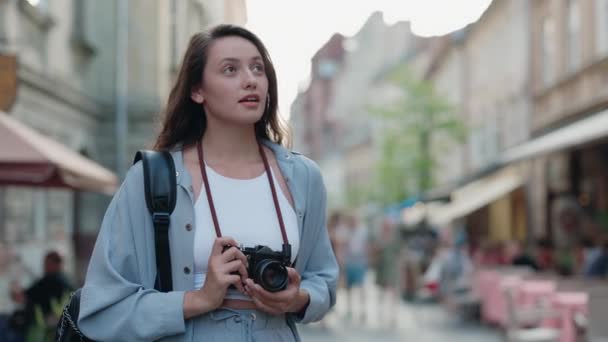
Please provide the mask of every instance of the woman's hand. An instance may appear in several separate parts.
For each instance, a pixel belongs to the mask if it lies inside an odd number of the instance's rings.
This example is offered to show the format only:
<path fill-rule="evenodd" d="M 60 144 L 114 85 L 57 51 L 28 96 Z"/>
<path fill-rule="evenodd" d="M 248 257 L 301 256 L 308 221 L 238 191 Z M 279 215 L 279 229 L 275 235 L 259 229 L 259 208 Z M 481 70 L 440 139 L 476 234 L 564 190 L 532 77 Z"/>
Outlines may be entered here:
<path fill-rule="evenodd" d="M 286 313 L 294 313 L 299 312 L 307 306 L 309 301 L 309 295 L 307 291 L 300 289 L 301 278 L 297 271 L 293 268 L 287 268 L 288 272 L 288 285 L 285 290 L 273 293 L 265 290 L 259 285 L 254 283 L 250 278 L 245 281 L 245 291 L 252 299 L 257 308 L 261 311 L 274 315 L 278 315 Z"/>
<path fill-rule="evenodd" d="M 233 285 L 244 294 L 245 292 L 243 285 L 244 280 L 248 278 L 247 269 L 247 259 L 243 253 L 237 248 L 229 248 L 224 251 L 224 248 L 232 246 L 238 246 L 237 242 L 233 239 L 229 237 L 222 237 L 215 240 L 208 263 L 208 267 L 205 282 L 202 288 L 195 291 L 187 292 L 184 301 L 184 312 L 185 318 L 196 316 L 213 310 L 217 308 L 222 304 L 225 295 L 229 286 Z"/>

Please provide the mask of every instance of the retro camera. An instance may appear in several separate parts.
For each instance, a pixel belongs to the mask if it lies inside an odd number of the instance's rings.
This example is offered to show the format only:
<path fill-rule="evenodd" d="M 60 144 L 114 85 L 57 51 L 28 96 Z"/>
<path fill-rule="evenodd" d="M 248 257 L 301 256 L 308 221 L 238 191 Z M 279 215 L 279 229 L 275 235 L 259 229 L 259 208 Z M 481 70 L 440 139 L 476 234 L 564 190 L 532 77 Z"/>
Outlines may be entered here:
<path fill-rule="evenodd" d="M 291 267 L 291 245 L 284 243 L 280 252 L 274 251 L 269 247 L 261 245 L 257 245 L 254 247 L 247 247 L 225 246 L 224 251 L 232 247 L 238 248 L 246 257 L 248 261 L 248 266 L 247 270 L 249 277 L 267 291 L 272 292 L 277 292 L 285 289 L 288 284 L 288 274 L 287 267 Z"/>

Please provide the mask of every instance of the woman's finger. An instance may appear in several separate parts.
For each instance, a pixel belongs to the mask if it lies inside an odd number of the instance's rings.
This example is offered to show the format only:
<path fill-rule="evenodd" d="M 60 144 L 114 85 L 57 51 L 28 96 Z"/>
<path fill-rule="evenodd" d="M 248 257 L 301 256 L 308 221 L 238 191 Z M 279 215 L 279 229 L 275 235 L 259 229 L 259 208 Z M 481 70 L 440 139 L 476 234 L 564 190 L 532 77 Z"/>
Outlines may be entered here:
<path fill-rule="evenodd" d="M 219 237 L 221 238 L 216 238 L 212 247 L 212 250 L 211 255 L 218 255 L 222 254 L 224 247 L 229 246 L 238 246 L 237 242 L 232 238 L 230 237 Z"/>
<path fill-rule="evenodd" d="M 255 294 L 259 298 L 266 303 L 284 302 L 288 302 L 291 298 L 291 293 L 287 291 L 271 292 L 267 291 L 258 284 L 255 284 L 252 279 L 247 279 L 246 282 L 247 287 L 251 293 Z"/>
<path fill-rule="evenodd" d="M 292 284 L 297 284 L 299 287 L 299 285 L 301 282 L 301 277 L 300 275 L 295 268 L 287 267 L 289 283 Z"/>
<path fill-rule="evenodd" d="M 230 248 L 224 251 L 220 257 L 223 262 L 229 262 L 233 260 L 237 259 L 243 262 L 244 265 L 247 265 L 248 261 L 244 254 L 237 248 L 233 247 Z"/>
<path fill-rule="evenodd" d="M 241 261 L 239 260 L 234 260 L 227 263 L 222 266 L 222 273 L 228 273 L 233 274 L 237 272 L 239 273 L 241 272 L 241 268 L 244 267 Z"/>
<path fill-rule="evenodd" d="M 234 285 L 238 291 L 242 293 L 246 293 L 245 289 L 243 285 L 241 277 L 237 275 L 230 275 L 230 284 Z"/>
<path fill-rule="evenodd" d="M 248 272 L 246 267 L 241 262 L 241 265 L 238 271 L 241 275 L 241 281 L 244 282 L 248 277 Z"/>
<path fill-rule="evenodd" d="M 259 310 L 273 315 L 277 315 L 282 313 L 280 311 L 265 303 L 258 297 L 250 294 L 252 300 L 256 306 Z"/>

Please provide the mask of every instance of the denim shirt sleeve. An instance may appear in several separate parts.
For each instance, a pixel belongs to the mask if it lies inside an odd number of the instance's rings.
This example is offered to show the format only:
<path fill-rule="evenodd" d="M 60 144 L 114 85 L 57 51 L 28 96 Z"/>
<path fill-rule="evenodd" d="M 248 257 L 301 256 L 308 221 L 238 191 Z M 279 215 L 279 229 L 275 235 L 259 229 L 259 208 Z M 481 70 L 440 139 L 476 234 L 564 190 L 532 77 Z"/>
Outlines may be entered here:
<path fill-rule="evenodd" d="M 133 229 L 147 229 L 144 218 L 149 214 L 145 207 L 142 165 L 139 163 L 132 167 L 121 187 L 112 200 L 106 212 L 89 265 L 80 303 L 79 326 L 85 335 L 93 340 L 106 341 L 149 341 L 185 332 L 185 323 L 183 315 L 183 300 L 184 292 L 176 291 L 165 294 L 150 288 L 154 286 L 142 278 L 137 256 L 136 249 L 146 245 L 142 242 L 134 241 Z"/>
<path fill-rule="evenodd" d="M 336 290 L 338 275 L 338 265 L 330 242 L 326 224 L 326 191 L 320 171 L 317 165 L 304 157 L 300 157 L 304 162 L 308 170 L 307 208 L 303 226 L 303 235 L 307 235 L 306 240 L 314 244 L 310 247 L 310 254 L 303 268 L 301 287 L 309 293 L 310 301 L 303 315 L 294 315 L 294 321 L 298 323 L 307 323 L 321 320 L 329 310 L 336 302 Z"/>

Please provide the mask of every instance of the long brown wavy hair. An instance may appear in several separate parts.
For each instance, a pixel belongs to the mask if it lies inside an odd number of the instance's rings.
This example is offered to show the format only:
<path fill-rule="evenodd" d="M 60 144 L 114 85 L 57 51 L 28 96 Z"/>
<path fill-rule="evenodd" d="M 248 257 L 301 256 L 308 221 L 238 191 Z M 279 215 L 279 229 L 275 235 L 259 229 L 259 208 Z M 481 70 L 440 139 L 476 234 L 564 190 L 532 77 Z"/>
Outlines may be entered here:
<path fill-rule="evenodd" d="M 176 81 L 170 93 L 162 119 L 161 129 L 154 146 L 154 150 L 169 150 L 180 144 L 184 147 L 194 145 L 202 138 L 207 125 L 207 121 L 203 106 L 191 100 L 191 93 L 194 87 L 200 85 L 204 77 L 204 68 L 207 62 L 209 50 L 214 41 L 224 37 L 235 36 L 243 38 L 255 45 L 262 57 L 268 81 L 268 101 L 261 119 L 254 124 L 256 137 L 260 139 L 267 139 L 282 145 L 289 145 L 288 127 L 278 114 L 278 92 L 276 72 L 267 50 L 259 38 L 251 32 L 241 27 L 230 25 L 219 25 L 205 32 L 197 33 L 191 38 L 183 59 Z"/>

